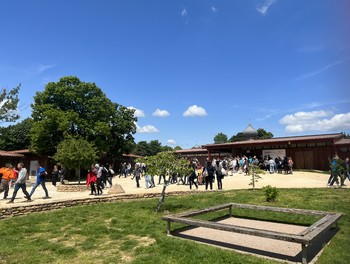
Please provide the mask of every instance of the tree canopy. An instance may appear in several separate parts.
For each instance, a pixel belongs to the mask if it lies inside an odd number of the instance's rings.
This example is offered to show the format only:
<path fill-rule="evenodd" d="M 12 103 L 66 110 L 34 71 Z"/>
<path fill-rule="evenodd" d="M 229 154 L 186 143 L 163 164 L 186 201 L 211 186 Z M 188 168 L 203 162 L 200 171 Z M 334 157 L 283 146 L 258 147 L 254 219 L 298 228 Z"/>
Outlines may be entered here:
<path fill-rule="evenodd" d="M 32 120 L 29 118 L 22 120 L 21 122 L 14 125 L 11 125 L 7 127 L 1 127 L 0 130 L 0 149 L 3 150 L 8 150 L 6 151 L 25 149 L 29 148 L 30 144 L 30 136 L 29 136 L 32 126 Z"/>
<path fill-rule="evenodd" d="M 268 139 L 273 138 L 273 134 L 271 132 L 267 132 L 265 129 L 261 128 L 257 129 L 258 134 L 257 137 L 259 139 Z M 240 132 L 235 135 L 234 135 L 229 139 L 229 143 L 230 142 L 242 141 L 246 139 L 245 138 L 242 132 Z"/>
<path fill-rule="evenodd" d="M 94 144 L 100 157 L 108 154 L 110 155 L 117 156 L 127 152 L 133 145 L 134 140 L 133 135 L 136 131 L 136 127 L 135 123 L 137 120 L 133 115 L 134 111 L 111 101 L 95 83 L 82 82 L 76 77 L 63 77 L 57 82 L 51 82 L 47 84 L 43 92 L 36 92 L 32 106 L 32 112 L 33 124 L 30 135 L 31 139 L 31 149 L 40 154 L 53 155 L 56 151 L 58 146 L 65 138 L 74 137 L 78 137 Z"/>
<path fill-rule="evenodd" d="M 17 112 L 18 106 L 18 104 L 19 100 L 18 95 L 20 88 L 20 83 L 18 86 L 10 90 L 8 90 L 5 88 L 1 89 L 0 94 L 0 121 L 8 122 L 12 122 L 16 121 L 19 117 L 18 110 Z"/>
<path fill-rule="evenodd" d="M 142 156 L 153 156 L 161 152 L 171 151 L 175 151 L 174 150 L 172 147 L 165 145 L 167 146 L 162 146 L 162 144 L 157 140 L 152 140 L 148 142 L 146 141 L 139 141 L 135 146 L 133 153 Z M 182 149 L 179 147 L 177 147 L 177 149 Z"/>
<path fill-rule="evenodd" d="M 73 137 L 69 136 L 69 137 L 60 142 L 57 147 L 57 151 L 53 157 L 53 159 L 59 163 L 64 164 L 68 168 L 75 169 L 78 174 L 78 178 L 80 183 L 80 168 L 89 168 L 91 164 L 95 162 L 97 158 L 97 150 L 94 144 L 89 142 L 84 139 L 80 137 Z"/>
<path fill-rule="evenodd" d="M 214 143 L 216 144 L 220 144 L 225 143 L 229 140 L 228 139 L 227 135 L 221 132 L 217 134 L 214 138 Z"/>

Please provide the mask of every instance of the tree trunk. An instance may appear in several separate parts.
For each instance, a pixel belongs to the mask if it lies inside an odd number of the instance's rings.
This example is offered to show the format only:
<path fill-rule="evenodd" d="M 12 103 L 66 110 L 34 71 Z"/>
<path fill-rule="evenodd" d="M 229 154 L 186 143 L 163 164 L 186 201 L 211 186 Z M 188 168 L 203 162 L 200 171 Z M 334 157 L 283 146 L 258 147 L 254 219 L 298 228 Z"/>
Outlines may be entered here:
<path fill-rule="evenodd" d="M 76 167 L 76 176 L 78 179 L 78 184 L 80 184 L 80 165 L 77 169 Z"/>

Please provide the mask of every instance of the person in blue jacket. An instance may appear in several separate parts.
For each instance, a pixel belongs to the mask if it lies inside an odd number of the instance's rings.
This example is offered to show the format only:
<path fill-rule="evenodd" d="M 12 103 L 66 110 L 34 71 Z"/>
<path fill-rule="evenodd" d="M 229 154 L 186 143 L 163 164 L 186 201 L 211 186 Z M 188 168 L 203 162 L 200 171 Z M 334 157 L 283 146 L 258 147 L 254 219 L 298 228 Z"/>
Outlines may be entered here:
<path fill-rule="evenodd" d="M 40 184 L 45 192 L 45 196 L 44 199 L 46 199 L 50 198 L 48 192 L 48 191 L 45 184 L 47 174 L 46 170 L 42 167 L 41 168 L 39 161 L 36 166 L 37 171 L 36 174 L 36 181 L 29 195 L 29 199 L 31 199 L 32 196 L 35 191 L 36 187 L 37 188 Z"/>

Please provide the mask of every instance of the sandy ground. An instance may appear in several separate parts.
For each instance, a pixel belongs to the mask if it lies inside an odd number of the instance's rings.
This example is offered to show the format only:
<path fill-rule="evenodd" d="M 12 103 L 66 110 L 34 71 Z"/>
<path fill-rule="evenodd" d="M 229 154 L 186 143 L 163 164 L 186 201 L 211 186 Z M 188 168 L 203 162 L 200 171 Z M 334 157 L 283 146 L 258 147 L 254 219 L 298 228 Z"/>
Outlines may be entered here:
<path fill-rule="evenodd" d="M 310 172 L 293 172 L 295 173 L 286 175 L 282 174 L 271 174 L 267 173 L 263 175 L 256 184 L 256 188 L 260 188 L 269 185 L 279 188 L 326 188 L 326 185 L 329 175 L 320 173 Z M 32 196 L 33 202 L 27 203 L 21 190 L 19 190 L 14 204 L 7 204 L 8 200 L 0 200 L 0 208 L 13 206 L 34 204 L 73 199 L 93 197 L 89 195 L 90 191 L 80 192 L 57 192 L 56 187 L 52 186 L 51 182 L 47 182 L 46 185 L 48 189 L 51 199 L 43 199 L 44 192 L 40 185 Z M 145 188 L 145 183 L 144 178 L 140 179 L 141 187 L 136 189 L 136 181 L 131 179 L 131 175 L 127 178 L 115 176 L 112 182 L 121 185 L 125 191 L 125 194 L 150 193 L 159 193 L 162 191 L 163 185 L 157 185 L 158 181 L 158 177 L 155 177 L 156 187 L 148 189 Z M 252 187 L 249 185 L 251 178 L 250 176 L 246 176 L 243 174 L 235 173 L 231 176 L 226 176 L 223 180 L 223 190 L 242 189 L 248 189 Z M 189 185 L 182 185 L 172 184 L 167 187 L 167 192 L 176 191 L 189 191 Z M 205 185 L 199 185 L 198 191 L 205 191 Z M 212 189 L 217 190 L 217 185 L 215 181 Z M 107 196 L 108 189 L 105 189 L 103 196 Z M 30 192 L 31 188 L 29 185 L 26 190 Z M 13 189 L 11 189 L 9 195 L 12 196 Z M 343 187 L 348 189 L 348 186 Z"/>

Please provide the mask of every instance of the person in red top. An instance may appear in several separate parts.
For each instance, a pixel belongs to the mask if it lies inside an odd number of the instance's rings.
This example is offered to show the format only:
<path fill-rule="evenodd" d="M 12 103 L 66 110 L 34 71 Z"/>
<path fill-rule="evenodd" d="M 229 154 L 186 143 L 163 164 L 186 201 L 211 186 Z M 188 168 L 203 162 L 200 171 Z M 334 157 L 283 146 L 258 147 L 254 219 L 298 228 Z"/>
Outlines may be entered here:
<path fill-rule="evenodd" d="M 4 192 L 4 198 L 2 199 L 6 199 L 8 195 L 9 189 L 9 182 L 14 179 L 14 173 L 13 168 L 11 164 L 6 164 L 5 167 L 0 168 L 0 174 L 2 174 L 1 182 L 0 187 L 0 193 Z"/>
<path fill-rule="evenodd" d="M 89 186 L 90 184 L 91 191 L 90 195 L 94 195 L 95 194 L 96 196 L 96 190 L 95 186 L 96 180 L 97 179 L 96 174 L 94 170 L 94 165 L 92 165 L 92 167 L 90 171 L 88 172 L 87 177 L 86 186 Z"/>

